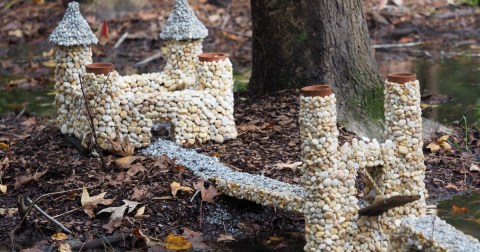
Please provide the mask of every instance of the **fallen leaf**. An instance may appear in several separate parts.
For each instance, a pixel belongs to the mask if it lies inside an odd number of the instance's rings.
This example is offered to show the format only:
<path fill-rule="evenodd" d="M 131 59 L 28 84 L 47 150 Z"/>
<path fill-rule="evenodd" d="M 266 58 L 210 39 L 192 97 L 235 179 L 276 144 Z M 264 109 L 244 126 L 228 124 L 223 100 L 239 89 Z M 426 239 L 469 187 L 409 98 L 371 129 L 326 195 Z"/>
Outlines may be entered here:
<path fill-rule="evenodd" d="M 56 66 L 56 64 L 55 60 L 52 59 L 44 62 L 42 62 L 42 66 L 43 64 L 44 66 L 52 68 Z"/>
<path fill-rule="evenodd" d="M 140 163 L 138 163 L 134 164 L 127 172 L 127 175 L 131 177 L 135 176 L 137 173 L 144 172 L 142 173 L 147 172 L 147 171 L 144 166 Z"/>
<path fill-rule="evenodd" d="M 103 209 L 96 214 L 105 213 L 111 213 L 110 220 L 113 220 L 117 218 L 123 218 L 124 215 L 126 210 L 128 209 L 127 213 L 130 213 L 141 203 L 137 202 L 128 200 L 123 200 L 124 204 L 124 205 L 116 207 L 110 207 Z"/>
<path fill-rule="evenodd" d="M 1 171 L 9 167 L 9 159 L 10 158 L 6 157 L 0 162 L 0 171 Z"/>
<path fill-rule="evenodd" d="M 102 229 L 103 227 L 109 233 L 111 233 L 115 231 L 115 229 L 119 228 L 122 224 L 123 222 L 123 218 L 118 218 L 111 220 L 109 223 L 102 225 Z"/>
<path fill-rule="evenodd" d="M 472 163 L 470 167 L 470 171 L 480 171 L 480 167 L 476 164 Z"/>
<path fill-rule="evenodd" d="M 45 174 L 46 174 L 48 170 L 45 170 L 41 172 L 36 172 L 35 174 L 31 175 L 20 176 L 15 178 L 14 188 L 15 190 L 19 188 L 21 186 L 25 184 L 31 183 L 31 182 L 35 181 L 41 177 Z"/>
<path fill-rule="evenodd" d="M 182 235 L 192 243 L 192 246 L 195 251 L 208 251 L 208 246 L 204 243 L 203 234 L 200 232 L 196 232 L 184 226 Z"/>
<path fill-rule="evenodd" d="M 220 234 L 219 239 L 218 237 L 217 242 L 224 241 L 234 241 L 236 240 L 232 237 L 234 236 L 224 234 Z"/>
<path fill-rule="evenodd" d="M 140 201 L 145 196 L 146 192 L 147 191 L 144 191 L 136 187 L 133 188 L 133 193 L 131 197 L 132 200 L 135 200 Z"/>
<path fill-rule="evenodd" d="M 113 199 L 105 199 L 104 197 L 106 194 L 106 192 L 101 193 L 98 195 L 91 197 L 90 197 L 88 192 L 86 188 L 84 186 L 81 198 L 81 204 L 84 209 L 84 212 L 91 218 L 95 217 L 94 211 L 93 211 L 97 206 L 98 205 L 109 205 L 113 203 Z"/>
<path fill-rule="evenodd" d="M 435 152 L 441 149 L 442 149 L 440 145 L 439 145 L 435 142 L 430 143 L 426 148 L 429 149 L 430 149 L 431 152 Z"/>
<path fill-rule="evenodd" d="M 478 224 L 480 224 L 480 218 L 477 218 L 471 217 L 467 219 L 475 222 Z"/>
<path fill-rule="evenodd" d="M 20 124 L 27 127 L 31 127 L 37 124 L 36 119 L 35 117 L 30 117 L 28 118 L 22 122 Z"/>
<path fill-rule="evenodd" d="M 292 170 L 293 171 L 295 171 L 298 167 L 302 165 L 302 162 L 295 162 L 290 164 L 284 163 L 279 163 L 274 165 L 275 168 L 279 169 L 288 168 Z"/>
<path fill-rule="evenodd" d="M 452 189 L 458 191 L 461 189 L 459 187 L 452 183 L 448 183 L 445 187 L 447 189 Z"/>
<path fill-rule="evenodd" d="M 140 228 L 135 228 L 132 232 L 133 235 L 136 239 L 143 240 L 147 246 L 150 242 L 150 239 L 145 235 L 143 233 Z"/>
<path fill-rule="evenodd" d="M 112 144 L 112 150 L 109 152 L 113 152 L 112 153 L 123 157 L 132 156 L 134 153 L 134 146 L 131 144 L 129 139 L 128 136 L 125 136 L 122 142 L 118 139 L 115 141 L 114 141 L 109 138 L 106 139 L 110 142 L 111 146 Z"/>
<path fill-rule="evenodd" d="M 139 208 L 134 216 L 136 218 L 142 217 L 142 216 L 144 213 L 146 207 L 145 206 L 141 206 L 143 207 Z"/>
<path fill-rule="evenodd" d="M 18 212 L 18 208 L 0 208 L 0 216 L 8 217 L 12 217 L 16 215 Z"/>
<path fill-rule="evenodd" d="M 179 190 L 189 192 L 193 192 L 194 190 L 192 188 L 184 186 L 182 186 L 177 182 L 172 182 L 170 185 L 171 189 L 171 192 L 174 197 L 176 197 L 176 195 Z"/>
<path fill-rule="evenodd" d="M 5 150 L 9 148 L 9 144 L 8 143 L 0 142 L 0 149 Z"/>
<path fill-rule="evenodd" d="M 173 234 L 169 234 L 165 239 L 165 248 L 173 250 L 187 250 L 192 248 L 192 243 L 182 236 L 178 236 Z"/>
<path fill-rule="evenodd" d="M 464 207 L 460 207 L 454 204 L 452 206 L 452 210 L 453 214 L 464 214 L 468 212 L 468 208 Z"/>
<path fill-rule="evenodd" d="M 7 192 L 7 186 L 5 185 L 0 184 L 0 191 L 4 194 L 8 193 Z"/>
<path fill-rule="evenodd" d="M 215 196 L 216 198 L 219 194 L 217 190 L 214 186 L 210 185 L 208 189 L 205 189 L 203 180 L 199 180 L 194 184 L 194 188 L 201 191 L 202 201 L 212 203 L 214 202 Z"/>
<path fill-rule="evenodd" d="M 64 243 L 60 244 L 58 248 L 58 252 L 70 252 L 72 251 L 71 247 L 69 243 Z"/>
<path fill-rule="evenodd" d="M 54 240 L 60 241 L 67 240 L 68 238 L 68 237 L 65 233 L 57 232 L 59 233 L 54 233 L 56 234 L 52 235 L 51 239 Z"/>
<path fill-rule="evenodd" d="M 128 157 L 124 157 L 116 159 L 114 162 L 119 168 L 124 169 L 129 169 L 132 163 L 137 160 L 145 157 L 137 156 L 126 156 Z"/>
<path fill-rule="evenodd" d="M 447 141 L 449 139 L 449 135 L 444 135 L 440 137 L 436 140 L 439 144 L 440 143 Z"/>

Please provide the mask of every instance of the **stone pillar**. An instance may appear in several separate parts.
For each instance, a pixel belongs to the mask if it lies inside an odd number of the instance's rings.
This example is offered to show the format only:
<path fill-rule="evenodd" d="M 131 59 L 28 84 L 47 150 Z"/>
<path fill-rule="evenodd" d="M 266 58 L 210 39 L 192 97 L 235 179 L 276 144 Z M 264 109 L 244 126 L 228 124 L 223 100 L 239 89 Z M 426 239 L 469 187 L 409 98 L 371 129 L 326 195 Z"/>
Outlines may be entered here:
<path fill-rule="evenodd" d="M 111 144 L 109 140 L 116 140 L 118 136 L 116 124 L 121 121 L 119 114 L 120 110 L 118 102 L 115 101 L 117 90 L 116 86 L 119 76 L 117 72 L 113 70 L 113 65 L 104 73 L 95 72 L 96 65 L 105 65 L 103 64 L 91 64 L 86 66 L 87 67 L 87 71 L 83 78 L 84 82 L 83 85 L 86 99 L 91 113 L 92 113 L 94 128 L 99 147 L 104 150 L 111 150 Z M 90 134 L 84 133 L 82 140 L 82 144 L 88 147 L 93 139 Z M 90 122 L 86 121 L 86 125 L 90 126 Z M 88 113 L 85 120 L 89 120 Z M 91 134 L 91 127 L 89 127 L 89 131 Z M 85 106 L 84 113 L 87 113 Z"/>
<path fill-rule="evenodd" d="M 234 117 L 233 74 L 232 65 L 226 53 L 202 53 L 199 57 L 199 61 L 197 69 L 198 76 L 197 81 L 200 89 L 203 90 L 207 97 L 213 97 L 214 101 L 205 103 L 208 109 L 212 112 L 214 117 L 210 119 L 210 138 L 219 143 L 236 138 L 238 134 L 235 125 Z"/>
<path fill-rule="evenodd" d="M 55 85 L 54 87 L 57 93 L 55 97 L 55 105 L 57 109 L 57 117 L 56 119 L 57 125 L 61 130 L 62 134 L 66 134 L 73 135 L 75 132 L 74 128 L 75 120 L 74 111 L 76 111 L 78 105 L 75 101 L 76 97 L 81 96 L 80 84 L 80 78 L 85 72 L 85 65 L 92 63 L 92 52 L 89 46 L 80 46 L 57 46 L 55 54 Z M 79 138 L 78 132 L 74 135 Z"/>
<path fill-rule="evenodd" d="M 164 86 L 170 91 L 186 89 L 199 89 L 196 85 L 196 68 L 198 61 L 198 57 L 202 52 L 202 39 L 195 39 L 191 40 L 183 40 L 179 41 L 175 40 L 166 40 L 166 46 L 168 50 L 167 55 L 167 61 L 164 70 Z"/>
<path fill-rule="evenodd" d="M 303 209 L 305 217 L 306 229 L 306 242 L 305 251 L 343 251 L 350 247 L 350 237 L 347 233 L 347 229 L 351 224 L 351 215 L 347 215 L 348 209 L 348 202 L 351 192 L 346 184 L 346 174 L 349 174 L 347 166 L 342 169 L 343 178 L 339 179 L 339 171 L 338 162 L 339 158 L 338 145 L 338 137 L 339 133 L 336 126 L 336 99 L 329 85 L 317 85 L 303 88 L 301 92 L 301 105 L 299 117 L 300 123 L 302 146 L 303 175 L 302 180 L 305 192 Z"/>
<path fill-rule="evenodd" d="M 412 73 L 399 73 L 395 74 L 389 74 L 385 84 L 385 108 L 386 130 L 387 140 L 385 145 L 391 144 L 395 158 L 391 158 L 385 168 L 385 197 L 389 197 L 397 195 L 420 195 L 421 199 L 410 204 L 392 209 L 387 212 L 387 217 L 391 217 L 400 218 L 404 216 L 419 216 L 425 214 L 425 199 L 427 195 L 424 182 L 425 170 L 423 151 L 421 106 L 420 105 L 421 99 L 419 83 L 416 79 L 416 75 Z M 393 221 L 390 220 L 388 229 L 391 230 L 395 228 Z"/>

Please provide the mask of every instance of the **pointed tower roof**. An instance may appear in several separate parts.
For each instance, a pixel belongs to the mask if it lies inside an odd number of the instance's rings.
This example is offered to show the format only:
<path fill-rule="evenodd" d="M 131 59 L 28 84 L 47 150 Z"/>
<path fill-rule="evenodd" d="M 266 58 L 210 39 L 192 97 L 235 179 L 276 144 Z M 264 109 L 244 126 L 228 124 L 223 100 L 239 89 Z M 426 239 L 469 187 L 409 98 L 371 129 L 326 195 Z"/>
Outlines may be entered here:
<path fill-rule="evenodd" d="M 58 25 L 50 36 L 50 42 L 57 45 L 66 46 L 70 46 L 87 45 L 96 44 L 98 40 L 92 31 L 90 27 L 86 21 L 81 14 L 79 8 L 79 4 L 74 1 L 69 3 L 68 7 L 64 16 L 62 20 Z"/>
<path fill-rule="evenodd" d="M 176 0 L 175 6 L 173 11 L 168 18 L 166 23 L 160 34 L 160 38 L 165 40 L 168 39 L 180 40 L 195 39 L 200 39 L 204 38 L 208 35 L 208 31 L 204 24 L 200 22 L 193 11 L 188 4 L 188 0 Z"/>

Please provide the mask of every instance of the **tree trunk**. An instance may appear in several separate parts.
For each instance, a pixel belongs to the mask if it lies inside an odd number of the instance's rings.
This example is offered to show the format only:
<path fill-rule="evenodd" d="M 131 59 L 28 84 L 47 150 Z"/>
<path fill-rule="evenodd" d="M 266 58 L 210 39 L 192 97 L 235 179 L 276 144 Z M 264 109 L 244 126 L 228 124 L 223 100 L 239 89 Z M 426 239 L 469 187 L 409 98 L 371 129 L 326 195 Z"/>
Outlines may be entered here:
<path fill-rule="evenodd" d="M 293 1 L 271 0 L 251 0 L 253 31 L 253 65 L 249 88 L 252 92 L 261 93 L 322 83 L 328 83 L 332 85 L 337 97 L 338 117 L 340 123 L 356 133 L 372 137 L 383 138 L 383 89 L 382 81 L 376 71 L 376 63 L 371 50 L 369 37 L 362 7 L 361 0 L 303 0 Z"/>

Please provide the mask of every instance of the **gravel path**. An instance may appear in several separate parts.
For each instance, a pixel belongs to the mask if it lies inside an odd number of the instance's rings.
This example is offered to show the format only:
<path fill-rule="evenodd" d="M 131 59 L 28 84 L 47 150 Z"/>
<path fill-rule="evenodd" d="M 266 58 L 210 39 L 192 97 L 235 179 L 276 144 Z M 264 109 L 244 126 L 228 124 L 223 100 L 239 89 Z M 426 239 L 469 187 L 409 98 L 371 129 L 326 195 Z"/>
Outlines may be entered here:
<path fill-rule="evenodd" d="M 447 223 L 436 216 L 425 216 L 418 218 L 407 218 L 403 221 L 412 228 L 416 232 L 422 233 L 425 237 L 429 238 L 433 236 L 433 240 L 444 246 L 448 251 L 465 252 L 480 251 L 480 244 L 478 240 L 456 229 L 452 226 Z"/>
<path fill-rule="evenodd" d="M 147 147 L 147 148 L 141 152 L 146 155 L 158 156 L 164 154 L 171 158 L 175 158 L 176 162 L 188 168 L 196 175 L 206 180 L 216 178 L 235 182 L 242 185 L 249 185 L 268 191 L 280 193 L 286 196 L 299 197 L 303 197 L 303 187 L 282 182 L 261 175 L 257 175 L 241 172 L 234 171 L 220 162 L 216 157 L 212 157 L 200 154 L 193 150 L 182 148 L 170 141 L 161 139 L 159 139 Z"/>

